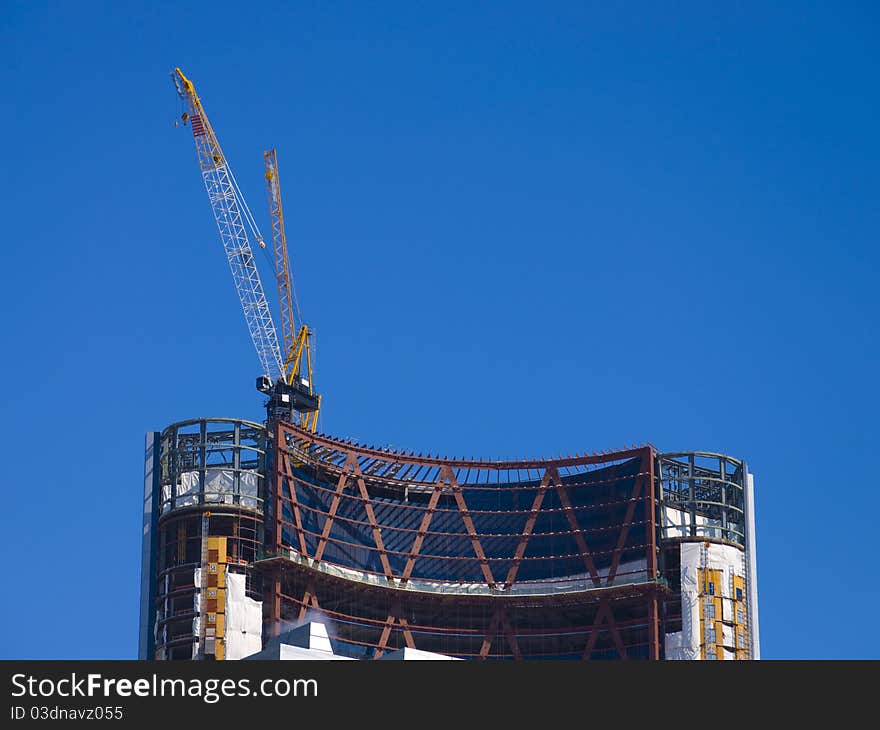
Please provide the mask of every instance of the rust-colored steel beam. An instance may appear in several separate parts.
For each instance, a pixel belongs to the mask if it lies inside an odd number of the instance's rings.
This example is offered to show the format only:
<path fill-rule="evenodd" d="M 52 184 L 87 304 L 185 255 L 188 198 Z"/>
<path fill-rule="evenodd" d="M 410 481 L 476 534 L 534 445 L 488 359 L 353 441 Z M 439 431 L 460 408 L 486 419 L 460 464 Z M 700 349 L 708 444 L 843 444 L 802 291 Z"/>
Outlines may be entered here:
<path fill-rule="evenodd" d="M 274 500 L 268 504 L 274 504 L 274 525 L 271 532 L 272 538 L 272 552 L 279 554 L 283 540 L 282 537 L 282 501 L 283 485 L 285 477 L 281 462 L 287 460 L 287 454 L 282 455 L 280 450 L 275 453 L 276 459 L 275 488 Z"/>
<path fill-rule="evenodd" d="M 649 609 L 649 659 L 654 660 L 660 660 L 659 620 L 659 614 L 658 597 L 656 591 L 652 593 Z"/>
<path fill-rule="evenodd" d="M 522 656 L 515 632 L 508 619 L 505 611 L 501 608 L 500 613 L 500 622 L 502 627 L 502 631 L 514 656 L 514 659 L 521 660 Z"/>
<path fill-rule="evenodd" d="M 280 635 L 281 619 L 281 604 L 282 600 L 281 577 L 281 572 L 280 568 L 276 568 L 272 580 L 272 588 L 270 608 L 271 614 L 271 636 L 274 637 Z"/>
<path fill-rule="evenodd" d="M 607 601 L 603 600 L 599 604 L 593 625 L 590 631 L 586 646 L 583 653 L 583 660 L 590 660 L 599 635 L 603 629 L 602 625 L 604 621 L 608 626 L 607 631 L 611 634 L 618 654 L 621 659 L 626 659 L 628 658 L 618 626 L 616 624 L 613 614 Z"/>
<path fill-rule="evenodd" d="M 276 427 L 274 461 L 276 471 L 275 516 L 275 526 L 273 551 L 279 555 L 283 544 L 282 531 L 282 502 L 284 481 L 287 480 L 289 487 L 291 505 L 294 517 L 298 541 L 301 553 L 308 558 L 308 552 L 302 525 L 302 520 L 293 480 L 293 474 L 290 462 L 290 455 L 280 446 L 284 443 L 285 423 L 279 422 Z"/>
<path fill-rule="evenodd" d="M 398 621 L 402 628 L 404 639 L 408 648 L 416 649 L 415 641 L 407 620 L 399 616 Z"/>
<path fill-rule="evenodd" d="M 500 609 L 496 608 L 493 613 L 480 649 L 479 655 L 482 660 L 488 657 L 490 651 L 495 637 L 500 619 Z"/>
<path fill-rule="evenodd" d="M 371 499 L 366 487 L 362 472 L 353 453 L 350 458 L 354 459 L 354 473 L 359 492 L 364 504 L 364 508 L 371 527 L 374 542 L 379 553 L 380 560 L 385 576 L 393 582 L 395 577 L 390 565 L 381 535 L 381 529 L 378 525 L 373 508 Z"/>
<path fill-rule="evenodd" d="M 611 634 L 620 659 L 624 660 L 629 659 L 622 638 L 621 634 L 617 625 L 609 604 L 606 602 L 606 611 L 609 620 L 608 623 Z"/>
<path fill-rule="evenodd" d="M 398 624 L 401 628 L 406 646 L 410 648 L 416 648 L 413 636 L 408 623 L 402 616 L 403 611 L 400 602 L 396 601 L 393 605 L 383 625 L 378 645 L 373 656 L 374 659 L 380 657 L 388 648 L 388 641 L 395 624 Z"/>
<path fill-rule="evenodd" d="M 453 472 L 449 467 L 444 467 L 441 474 L 445 474 L 444 481 L 448 481 L 452 489 L 459 513 L 464 523 L 485 580 L 490 587 L 494 588 L 496 583 L 470 514 L 460 486 L 457 481 Z"/>
<path fill-rule="evenodd" d="M 408 556 L 401 578 L 401 587 L 408 582 L 425 538 L 438 502 L 442 492 L 442 486 L 443 482 L 438 482 L 435 486 L 430 498 L 411 549 Z"/>
<path fill-rule="evenodd" d="M 648 512 L 646 521 L 646 537 L 645 542 L 649 547 L 647 559 L 649 575 L 649 580 L 654 580 L 657 575 L 657 520 L 654 463 L 653 452 L 648 448 L 644 448 L 642 456 L 642 462 L 640 470 L 643 474 L 647 474 L 647 498 Z"/>
<path fill-rule="evenodd" d="M 645 475 L 636 476 L 632 494 L 621 529 L 616 547 L 612 557 L 611 566 L 610 566 L 606 583 L 610 585 L 615 577 L 623 550 L 632 525 L 636 506 L 639 500 L 644 485 Z M 648 547 L 651 547 L 650 542 Z"/>
<path fill-rule="evenodd" d="M 567 489 L 563 483 L 557 482 L 556 489 L 558 494 L 568 522 L 579 550 L 582 556 L 585 566 L 590 574 L 593 582 L 596 587 L 601 586 L 601 579 L 592 557 L 591 552 L 584 537 L 583 532 L 577 520 L 575 512 L 569 497 Z"/>
<path fill-rule="evenodd" d="M 332 499 L 328 515 L 326 516 L 322 532 L 316 548 L 314 559 L 320 561 L 322 558 L 324 549 L 330 534 L 335 517 L 337 511 L 340 503 L 342 494 L 349 478 L 348 472 L 344 471 L 339 477 L 334 495 Z M 346 463 L 347 470 L 353 457 L 353 456 Z"/>
<path fill-rule="evenodd" d="M 374 659 L 380 658 L 387 648 L 387 642 L 389 638 L 395 621 L 395 617 L 393 613 L 389 613 L 384 623 L 377 647 L 373 655 Z"/>
<path fill-rule="evenodd" d="M 286 479 L 288 487 L 289 499 L 294 517 L 294 525 L 296 529 L 300 551 L 305 557 L 309 557 L 308 549 L 303 526 L 302 517 L 298 499 L 296 493 L 295 482 L 289 462 L 289 457 L 285 454 L 283 458 L 286 465 L 287 473 Z M 278 509 L 277 516 L 279 521 L 283 521 L 281 506 L 281 501 L 283 498 L 283 488 L 284 482 L 282 481 L 279 493 Z M 279 530 L 278 538 L 279 540 L 275 550 L 279 550 L 281 546 L 281 535 Z"/>
<path fill-rule="evenodd" d="M 504 583 L 505 590 L 510 588 L 515 581 L 518 570 L 526 549 L 539 514 L 545 494 L 551 480 L 558 484 L 560 481 L 557 469 L 548 468 L 545 472 L 536 494 L 528 517 L 516 549 L 513 560 Z"/>
<path fill-rule="evenodd" d="M 648 547 L 647 565 L 648 569 L 648 579 L 652 581 L 656 580 L 658 576 L 657 555 L 657 514 L 655 484 L 655 462 L 651 448 L 643 449 L 641 472 L 648 474 L 648 485 L 647 508 L 649 513 L 646 520 L 646 543 Z M 657 590 L 652 592 L 650 610 L 649 637 L 649 659 L 660 660 L 660 622 Z"/>
<path fill-rule="evenodd" d="M 304 591 L 303 597 L 300 603 L 300 608 L 298 614 L 298 621 L 302 621 L 306 616 L 309 608 L 319 610 L 320 608 L 314 586 L 312 583 L 308 583 Z"/>
<path fill-rule="evenodd" d="M 586 454 L 570 457 L 516 460 L 483 460 L 433 457 L 394 451 L 351 443 L 322 434 L 314 434 L 294 424 L 284 422 L 280 424 L 281 428 L 295 438 L 325 447 L 332 451 L 345 452 L 353 452 L 359 457 L 372 458 L 388 463 L 411 464 L 441 467 L 486 469 L 503 471 L 521 469 L 542 469 L 550 466 L 559 468 L 583 465 L 600 464 L 637 457 L 641 454 L 642 449 L 647 447 L 654 449 L 650 444 L 645 447 L 629 448 L 602 454 Z M 279 441 L 280 446 L 287 441 Z"/>

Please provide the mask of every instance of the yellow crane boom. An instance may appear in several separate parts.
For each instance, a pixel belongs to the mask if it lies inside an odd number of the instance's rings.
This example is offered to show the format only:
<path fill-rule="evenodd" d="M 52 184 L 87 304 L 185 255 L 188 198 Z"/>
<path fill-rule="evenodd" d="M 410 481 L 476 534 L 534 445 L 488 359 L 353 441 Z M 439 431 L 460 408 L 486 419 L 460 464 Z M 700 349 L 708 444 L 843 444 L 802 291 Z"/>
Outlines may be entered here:
<path fill-rule="evenodd" d="M 276 280 L 278 289 L 281 320 L 283 356 L 282 376 L 288 385 L 304 388 L 318 399 L 318 409 L 299 413 L 300 425 L 314 432 L 316 429 L 321 397 L 314 392 L 311 351 L 312 331 L 303 323 L 297 304 L 290 270 L 276 149 L 264 151 L 265 174 L 270 212 Z M 300 325 L 297 331 L 298 320 Z"/>
<path fill-rule="evenodd" d="M 276 279 L 278 284 L 282 318 L 282 339 L 280 343 L 263 288 L 248 234 L 248 229 L 262 249 L 266 247 L 263 238 L 237 183 L 193 84 L 178 67 L 171 75 L 178 94 L 187 109 L 181 116 L 184 126 L 189 125 L 193 133 L 199 165 L 245 318 L 263 370 L 256 382 L 257 389 L 268 397 L 267 414 L 270 421 L 298 419 L 301 427 L 316 431 L 320 397 L 312 386 L 312 331 L 303 324 L 296 330 L 299 313 L 289 266 L 278 175 L 277 154 L 273 149 L 264 153 L 275 257 Z"/>

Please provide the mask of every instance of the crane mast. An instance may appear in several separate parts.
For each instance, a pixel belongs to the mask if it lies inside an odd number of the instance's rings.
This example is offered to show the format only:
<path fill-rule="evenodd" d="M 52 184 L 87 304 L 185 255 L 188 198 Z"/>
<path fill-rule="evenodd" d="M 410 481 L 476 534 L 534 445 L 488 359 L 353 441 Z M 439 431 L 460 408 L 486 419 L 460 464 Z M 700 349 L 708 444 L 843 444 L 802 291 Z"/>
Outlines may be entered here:
<path fill-rule="evenodd" d="M 285 357 L 284 368 L 285 373 L 288 367 L 296 332 L 289 261 L 287 247 L 276 149 L 271 149 L 264 152 L 265 174 L 270 212 L 273 249 L 281 319 L 282 351 Z"/>
<path fill-rule="evenodd" d="M 282 328 L 283 377 L 289 386 L 308 390 L 309 395 L 314 395 L 311 353 L 311 330 L 304 324 L 298 308 L 290 270 L 280 186 L 277 153 L 275 149 L 264 151 L 265 174 L 270 212 L 274 259 Z M 314 432 L 316 428 L 321 396 L 314 396 L 318 398 L 316 410 L 300 411 L 300 425 Z M 297 331 L 297 319 L 301 324 Z"/>
<path fill-rule="evenodd" d="M 258 355 L 264 374 L 273 381 L 282 375 L 283 366 L 276 330 L 258 272 L 245 225 L 249 226 L 260 244 L 262 238 L 239 189 L 227 160 L 191 81 L 177 68 L 172 76 L 179 95 L 188 108 L 183 120 L 190 122 L 203 178 L 220 236 L 230 267 L 250 335 Z"/>

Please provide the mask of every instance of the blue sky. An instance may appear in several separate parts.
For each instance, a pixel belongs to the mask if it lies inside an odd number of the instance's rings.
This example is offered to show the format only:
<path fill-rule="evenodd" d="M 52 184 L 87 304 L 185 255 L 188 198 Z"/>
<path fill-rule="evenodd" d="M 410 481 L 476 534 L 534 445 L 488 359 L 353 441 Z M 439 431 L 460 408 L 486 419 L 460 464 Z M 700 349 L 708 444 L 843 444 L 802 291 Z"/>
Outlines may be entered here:
<path fill-rule="evenodd" d="M 193 79 L 256 217 L 268 229 L 261 151 L 278 148 L 292 261 L 301 306 L 318 339 L 316 383 L 324 395 L 322 430 L 367 442 L 444 454 L 514 457 L 609 449 L 648 440 L 663 450 L 718 450 L 746 459 L 756 475 L 762 649 L 766 658 L 880 657 L 880 636 L 860 626 L 877 605 L 877 415 L 880 146 L 877 132 L 878 10 L 872 3 L 644 3 L 611 10 L 606 3 L 264 3 L 246 10 L 237 3 L 60 3 L 5 1 L 0 16 L 0 75 L 5 98 L 0 123 L 5 279 L 0 295 L 6 346 L 2 360 L 5 509 L 0 514 L 3 560 L 0 653 L 4 658 L 129 658 L 137 653 L 143 434 L 180 419 L 221 415 L 262 420 L 261 397 L 252 387 L 258 368 L 197 169 L 190 132 L 173 127 L 180 108 L 168 74 L 177 64 Z"/>

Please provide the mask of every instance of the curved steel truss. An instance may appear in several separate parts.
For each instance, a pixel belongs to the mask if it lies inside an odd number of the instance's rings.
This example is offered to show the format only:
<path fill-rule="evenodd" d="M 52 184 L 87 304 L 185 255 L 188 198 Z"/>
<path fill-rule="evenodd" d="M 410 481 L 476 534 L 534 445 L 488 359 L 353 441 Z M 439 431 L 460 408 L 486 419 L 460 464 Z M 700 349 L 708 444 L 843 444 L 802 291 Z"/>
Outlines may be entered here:
<path fill-rule="evenodd" d="M 450 459 L 379 449 L 311 433 L 289 423 L 279 423 L 274 436 L 274 490 L 266 523 L 269 539 L 261 567 L 273 575 L 265 595 L 276 625 L 303 619 L 312 609 L 334 617 L 338 638 L 373 655 L 404 645 L 443 651 L 460 656 L 525 658 L 533 656 L 656 656 L 658 652 L 658 592 L 653 447 L 643 446 L 608 453 L 519 461 Z M 549 602 L 568 605 L 556 620 L 559 627 L 546 626 Z"/>

